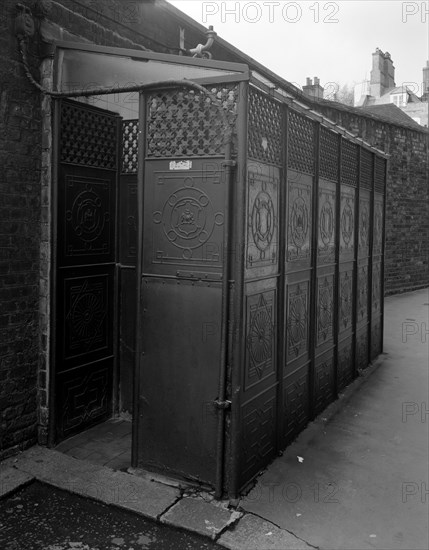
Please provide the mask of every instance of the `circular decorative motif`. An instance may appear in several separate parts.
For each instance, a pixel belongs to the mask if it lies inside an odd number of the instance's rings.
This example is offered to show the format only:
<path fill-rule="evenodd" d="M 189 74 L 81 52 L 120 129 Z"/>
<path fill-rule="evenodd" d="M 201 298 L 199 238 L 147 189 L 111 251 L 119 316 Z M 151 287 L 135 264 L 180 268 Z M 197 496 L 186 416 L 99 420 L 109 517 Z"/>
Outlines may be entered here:
<path fill-rule="evenodd" d="M 369 219 L 367 206 L 363 205 L 361 210 L 360 219 L 360 230 L 359 232 L 362 245 L 366 245 L 367 244 L 368 236 L 368 225 Z"/>
<path fill-rule="evenodd" d="M 71 210 L 66 211 L 66 220 L 71 223 L 75 234 L 85 242 L 91 242 L 98 238 L 104 228 L 105 222 L 109 217 L 108 213 L 104 213 L 102 209 L 102 201 L 98 194 L 94 192 L 92 188 L 88 187 L 85 191 L 81 192 L 75 199 Z"/>
<path fill-rule="evenodd" d="M 100 317 L 99 313 L 102 307 L 101 298 L 96 294 L 89 292 L 79 297 L 74 304 L 71 313 L 71 327 L 76 336 L 81 339 L 87 339 L 96 334 L 99 329 L 100 323 Z"/>
<path fill-rule="evenodd" d="M 291 231 L 291 236 L 294 243 L 298 248 L 302 248 L 307 241 L 308 229 L 308 221 L 309 219 L 307 206 L 304 200 L 300 195 L 294 201 L 292 207 L 290 219 Z"/>
<path fill-rule="evenodd" d="M 153 212 L 153 220 L 155 224 L 162 223 L 165 234 L 170 243 L 179 248 L 185 249 L 184 254 L 187 258 L 192 256 L 191 250 L 200 247 L 209 240 L 216 225 L 223 225 L 223 214 L 220 212 L 214 213 L 209 197 L 202 191 L 194 187 L 184 187 L 177 190 L 169 196 L 164 205 L 163 212 Z"/>
<path fill-rule="evenodd" d="M 261 308 L 256 311 L 252 317 L 250 325 L 248 337 L 249 349 L 252 360 L 257 366 L 271 358 L 272 350 L 272 331 L 271 318 L 266 308 Z"/>
<path fill-rule="evenodd" d="M 352 238 L 353 232 L 353 228 L 354 220 L 353 211 L 348 201 L 344 206 L 343 211 L 341 217 L 341 226 L 342 238 L 346 246 L 348 246 Z"/>
<path fill-rule="evenodd" d="M 326 200 L 322 207 L 320 214 L 320 218 L 319 225 L 321 239 L 325 246 L 329 244 L 332 238 L 334 227 L 334 216 L 332 206 L 330 202 Z"/>
<path fill-rule="evenodd" d="M 269 195 L 262 190 L 255 199 L 253 206 L 251 217 L 251 224 L 253 239 L 256 246 L 261 252 L 265 251 L 271 244 L 275 228 L 275 214 L 274 205 Z"/>

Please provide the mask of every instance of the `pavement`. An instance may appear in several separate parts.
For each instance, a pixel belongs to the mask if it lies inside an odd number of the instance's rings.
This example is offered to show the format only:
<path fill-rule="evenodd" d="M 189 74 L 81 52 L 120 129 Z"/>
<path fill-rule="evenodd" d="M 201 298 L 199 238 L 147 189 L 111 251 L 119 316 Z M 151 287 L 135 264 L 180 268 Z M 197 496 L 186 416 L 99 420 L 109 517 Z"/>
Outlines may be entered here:
<path fill-rule="evenodd" d="M 344 394 L 303 431 L 294 443 L 261 474 L 252 490 L 241 499 L 237 510 L 228 509 L 228 502 L 218 502 L 209 494 L 192 492 L 143 477 L 78 460 L 54 450 L 36 446 L 0 464 L 0 498 L 35 480 L 153 519 L 157 522 L 200 534 L 231 550 L 307 550 L 311 548 L 352 550 L 377 549 L 425 550 L 429 549 L 428 524 L 428 470 L 429 436 L 428 385 L 429 295 L 427 289 L 385 299 L 385 353 L 345 390 Z"/>

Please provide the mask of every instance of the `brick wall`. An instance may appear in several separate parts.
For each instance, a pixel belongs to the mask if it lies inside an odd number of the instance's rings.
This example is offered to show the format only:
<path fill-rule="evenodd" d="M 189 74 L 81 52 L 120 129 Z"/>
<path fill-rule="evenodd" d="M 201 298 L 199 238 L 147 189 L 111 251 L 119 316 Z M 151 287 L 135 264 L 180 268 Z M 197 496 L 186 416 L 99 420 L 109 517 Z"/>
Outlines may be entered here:
<path fill-rule="evenodd" d="M 326 116 L 378 148 L 390 154 L 388 179 L 387 184 L 385 269 L 385 294 L 393 294 L 412 290 L 429 286 L 429 230 L 428 133 L 426 129 L 413 129 L 368 117 L 329 105 L 320 103 L 316 108 Z"/>

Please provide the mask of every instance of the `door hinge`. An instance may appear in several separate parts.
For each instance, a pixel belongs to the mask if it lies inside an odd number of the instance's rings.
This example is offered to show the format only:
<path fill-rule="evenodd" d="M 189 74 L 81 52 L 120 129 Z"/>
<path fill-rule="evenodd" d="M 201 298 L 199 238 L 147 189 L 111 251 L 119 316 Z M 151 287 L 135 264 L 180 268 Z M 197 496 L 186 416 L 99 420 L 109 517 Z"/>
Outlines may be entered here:
<path fill-rule="evenodd" d="M 222 401 L 217 399 L 213 402 L 216 408 L 221 409 L 227 410 L 228 409 L 231 407 L 231 402 L 230 400 L 226 400 Z"/>

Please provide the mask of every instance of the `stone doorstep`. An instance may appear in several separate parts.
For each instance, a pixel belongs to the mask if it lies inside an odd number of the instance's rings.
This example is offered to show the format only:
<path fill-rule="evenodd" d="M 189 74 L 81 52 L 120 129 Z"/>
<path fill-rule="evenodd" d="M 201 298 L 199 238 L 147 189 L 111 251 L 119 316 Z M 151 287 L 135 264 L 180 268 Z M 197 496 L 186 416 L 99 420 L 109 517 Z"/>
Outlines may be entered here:
<path fill-rule="evenodd" d="M 115 471 L 109 468 L 92 464 L 84 460 L 78 460 L 53 450 L 36 446 L 1 463 L 0 484 L 0 498 L 35 480 L 49 484 L 64 490 L 136 513 L 168 525 L 208 537 L 225 547 L 234 550 L 252 550 L 251 542 L 258 541 L 255 549 L 293 550 L 310 549 L 308 545 L 296 545 L 301 542 L 292 535 L 268 522 L 248 513 L 243 517 L 242 513 L 228 510 L 225 503 L 214 501 L 209 502 L 200 496 L 194 497 L 183 496 L 179 489 L 162 483 L 127 473 Z M 270 534 L 260 537 L 264 530 Z"/>

